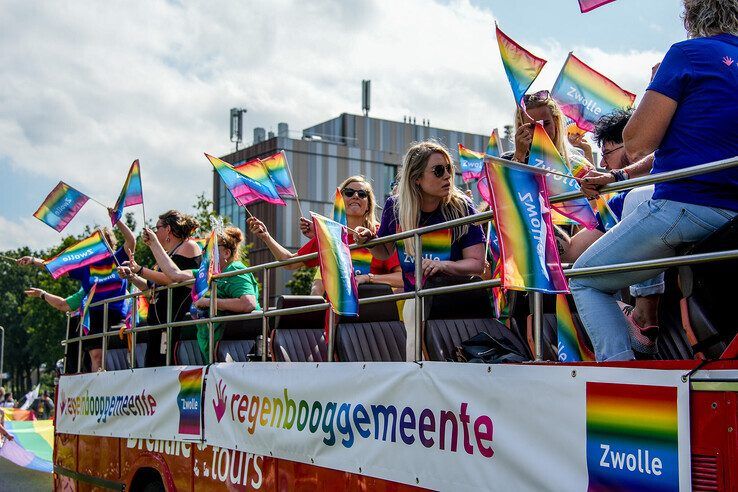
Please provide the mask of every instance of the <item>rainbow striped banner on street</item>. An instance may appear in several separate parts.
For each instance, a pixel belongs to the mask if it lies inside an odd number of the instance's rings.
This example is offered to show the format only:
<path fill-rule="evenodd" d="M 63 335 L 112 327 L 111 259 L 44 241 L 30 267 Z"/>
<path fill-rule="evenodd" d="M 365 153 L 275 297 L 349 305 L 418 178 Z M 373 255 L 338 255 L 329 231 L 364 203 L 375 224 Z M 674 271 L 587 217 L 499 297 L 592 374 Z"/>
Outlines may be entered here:
<path fill-rule="evenodd" d="M 53 443 L 54 429 L 52 420 L 37 420 L 32 422 L 16 421 L 6 421 L 4 425 L 7 431 L 13 435 L 14 441 L 5 441 L 0 450 L 0 456 L 20 466 L 30 469 L 47 473 L 53 473 Z"/>
<path fill-rule="evenodd" d="M 458 145 L 459 163 L 463 181 L 468 182 L 472 180 L 481 178 L 484 174 L 484 153 L 478 153 L 466 148 L 460 142 Z"/>
<path fill-rule="evenodd" d="M 223 181 L 226 187 L 240 206 L 245 206 L 251 203 L 262 200 L 267 201 L 274 200 L 275 204 L 286 205 L 278 195 L 272 182 L 270 188 L 257 180 L 251 177 L 238 172 L 229 164 L 222 160 L 211 155 L 205 154 L 208 159 L 216 170 Z"/>
<path fill-rule="evenodd" d="M 546 63 L 546 60 L 535 56 L 513 40 L 500 30 L 496 23 L 495 29 L 501 57 L 503 65 L 517 105 L 524 107 L 523 102 L 523 97 Z"/>
<path fill-rule="evenodd" d="M 585 13 L 604 5 L 616 1 L 614 0 L 579 0 L 579 4 L 581 13 Z"/>
<path fill-rule="evenodd" d="M 559 103 L 564 114 L 570 118 L 581 128 L 588 131 L 593 131 L 599 118 L 617 109 L 624 109 L 633 106 L 636 96 L 620 87 L 611 80 L 593 69 L 576 57 L 573 53 L 569 53 L 566 61 L 560 72 L 551 92 L 551 96 Z"/>
<path fill-rule="evenodd" d="M 63 182 L 61 180 L 47 196 L 33 215 L 35 217 L 50 226 L 58 232 L 61 232 L 87 202 L 89 197 Z"/>
<path fill-rule="evenodd" d="M 340 315 L 349 316 L 358 316 L 358 290 L 350 251 L 348 247 L 348 239 L 346 227 L 339 223 L 315 213 L 311 212 L 315 233 L 317 240 L 321 275 L 328 300 L 334 312 Z"/>
<path fill-rule="evenodd" d="M 556 311 L 557 325 L 558 347 L 558 357 L 560 362 L 589 361 L 595 361 L 595 356 L 587 346 L 582 335 L 575 324 L 565 293 L 556 295 Z"/>
<path fill-rule="evenodd" d="M 343 195 L 340 189 L 336 188 L 334 199 L 333 214 L 333 220 L 337 222 L 342 225 L 347 226 L 347 220 L 345 202 Z"/>
<path fill-rule="evenodd" d="M 130 168 L 125 182 L 118 198 L 113 208 L 114 212 L 110 215 L 113 227 L 121 218 L 125 207 L 141 204 L 143 203 L 143 196 L 139 162 L 137 158 L 132 164 Z"/>
<path fill-rule="evenodd" d="M 217 242 L 217 232 L 212 230 L 205 248 L 202 253 L 202 259 L 192 288 L 191 295 L 193 303 L 203 297 L 209 290 L 213 275 L 220 273 L 219 252 Z"/>
<path fill-rule="evenodd" d="M 587 467 L 589 482 L 588 490 L 594 492 L 615 490 L 620 491 L 679 491 L 678 418 L 678 387 L 666 386 L 586 382 L 586 394 Z"/>
<path fill-rule="evenodd" d="M 550 174 L 546 176 L 546 185 L 549 192 L 555 196 L 563 193 L 580 191 L 580 186 L 572 174 L 567 164 L 561 156 L 540 122 L 536 122 L 528 162 L 532 166 L 570 176 L 571 178 Z M 562 215 L 571 219 L 590 229 L 596 228 L 597 222 L 595 214 L 586 198 L 582 197 L 563 202 L 559 202 L 551 206 Z"/>
<path fill-rule="evenodd" d="M 540 174 L 513 169 L 490 160 L 487 166 L 487 179 L 491 186 L 491 198 L 500 245 L 503 289 L 526 290 L 548 293 L 567 293 L 568 287 L 561 265 L 552 228 L 546 182 Z"/>
<path fill-rule="evenodd" d="M 297 193 L 289 170 L 289 166 L 285 152 L 284 150 L 260 160 L 266 168 L 275 185 L 280 196 L 285 197 L 296 197 Z"/>
<path fill-rule="evenodd" d="M 102 237 L 101 233 L 98 229 L 89 237 L 80 241 L 65 249 L 55 256 L 44 261 L 44 265 L 54 279 L 56 279 L 67 272 L 74 269 L 83 267 L 104 259 L 112 254 L 106 244 Z"/>

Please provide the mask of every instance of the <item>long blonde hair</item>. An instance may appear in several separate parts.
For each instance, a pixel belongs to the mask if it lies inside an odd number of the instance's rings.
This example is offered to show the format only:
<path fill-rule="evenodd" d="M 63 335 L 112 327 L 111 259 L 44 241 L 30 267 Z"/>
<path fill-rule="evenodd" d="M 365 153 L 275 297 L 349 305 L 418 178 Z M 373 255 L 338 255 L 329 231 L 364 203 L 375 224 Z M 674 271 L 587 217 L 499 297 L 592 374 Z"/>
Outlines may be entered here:
<path fill-rule="evenodd" d="M 363 175 L 355 175 L 347 178 L 338 186 L 341 191 L 349 184 L 355 182 L 357 182 L 366 185 L 366 190 L 368 194 L 367 203 L 367 210 L 364 215 L 364 221 L 362 225 L 374 232 L 378 226 L 378 222 L 376 216 L 376 200 L 372 185 Z"/>
<path fill-rule="evenodd" d="M 415 143 L 408 149 L 404 157 L 397 186 L 397 198 L 395 202 L 395 214 L 403 231 L 408 231 L 419 227 L 422 199 L 422 190 L 416 182 L 421 178 L 426 168 L 429 158 L 436 153 L 443 155 L 448 163 L 452 166 L 452 181 L 449 195 L 441 201 L 441 212 L 445 222 L 469 215 L 470 200 L 463 192 L 456 187 L 453 181 L 455 174 L 455 169 L 451 155 L 447 148 L 435 141 L 430 140 Z M 457 240 L 468 232 L 469 225 L 453 227 L 453 241 Z M 414 241 L 405 241 L 405 249 L 410 255 L 414 254 Z"/>
<path fill-rule="evenodd" d="M 568 148 L 567 133 L 564 115 L 559 105 L 554 99 L 549 96 L 545 101 L 531 101 L 527 104 L 527 109 L 531 109 L 543 106 L 547 106 L 551 113 L 556 131 L 555 137 L 551 139 L 560 154 L 568 164 L 570 159 Z M 522 110 L 519 106 L 515 115 L 515 131 L 525 123 Z"/>

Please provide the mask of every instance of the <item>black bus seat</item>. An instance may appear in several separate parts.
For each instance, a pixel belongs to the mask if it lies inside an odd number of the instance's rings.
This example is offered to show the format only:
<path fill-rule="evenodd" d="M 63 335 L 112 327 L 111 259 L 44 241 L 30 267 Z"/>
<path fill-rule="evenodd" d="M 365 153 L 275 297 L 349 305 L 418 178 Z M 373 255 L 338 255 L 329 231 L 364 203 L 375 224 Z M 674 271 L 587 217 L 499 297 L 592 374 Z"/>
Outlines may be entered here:
<path fill-rule="evenodd" d="M 131 369 L 129 361 L 130 356 L 127 348 L 107 349 L 106 356 L 106 370 L 111 371 Z M 137 368 L 145 367 L 144 366 L 147 348 L 147 344 L 143 343 L 137 343 L 135 356 Z"/>
<path fill-rule="evenodd" d="M 219 362 L 227 362 L 229 355 L 232 362 L 246 362 L 250 360 L 249 356 L 255 351 L 256 344 L 256 340 L 222 340 L 217 343 L 216 348 L 216 360 Z"/>
<path fill-rule="evenodd" d="M 324 328 L 326 309 L 304 313 L 276 316 L 275 328 L 271 333 L 272 360 L 277 361 L 306 362 L 323 362 L 327 360 L 327 345 L 324 334 Z M 277 309 L 281 309 L 312 305 L 322 304 L 327 301 L 319 296 L 306 296 L 284 295 L 278 297 L 276 303 Z"/>
<path fill-rule="evenodd" d="M 174 352 L 176 365 L 191 365 L 200 366 L 205 365 L 205 359 L 196 340 L 181 340 L 176 343 Z"/>

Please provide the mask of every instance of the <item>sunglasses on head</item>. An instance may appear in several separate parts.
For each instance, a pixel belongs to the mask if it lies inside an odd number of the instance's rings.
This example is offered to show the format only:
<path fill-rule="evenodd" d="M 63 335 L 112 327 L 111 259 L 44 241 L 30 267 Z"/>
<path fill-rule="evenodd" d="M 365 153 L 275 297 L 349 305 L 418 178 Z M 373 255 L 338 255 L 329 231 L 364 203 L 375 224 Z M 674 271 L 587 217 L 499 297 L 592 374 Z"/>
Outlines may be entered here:
<path fill-rule="evenodd" d="M 344 195 L 349 198 L 353 197 L 355 193 L 360 199 L 365 199 L 368 197 L 368 193 L 364 190 L 357 190 L 349 188 L 344 188 L 342 191 L 343 195 Z"/>
<path fill-rule="evenodd" d="M 548 101 L 550 98 L 550 91 L 546 90 L 541 90 L 531 94 L 524 94 L 523 100 L 526 105 L 529 103 L 544 102 Z"/>
<path fill-rule="evenodd" d="M 438 178 L 441 178 L 447 173 L 452 176 L 452 168 L 451 164 L 447 164 L 443 165 L 439 164 L 431 168 L 432 173 Z"/>

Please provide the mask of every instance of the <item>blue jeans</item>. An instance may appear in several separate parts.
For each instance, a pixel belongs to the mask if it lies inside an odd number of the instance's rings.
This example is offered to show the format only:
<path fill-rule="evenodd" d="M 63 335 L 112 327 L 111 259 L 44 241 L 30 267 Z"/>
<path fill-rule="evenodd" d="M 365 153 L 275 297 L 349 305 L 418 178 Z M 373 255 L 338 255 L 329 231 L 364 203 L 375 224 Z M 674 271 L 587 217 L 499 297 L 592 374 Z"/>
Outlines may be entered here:
<path fill-rule="evenodd" d="M 737 212 L 716 208 L 689 204 L 668 200 L 661 199 L 645 201 L 585 251 L 575 263 L 574 268 L 590 267 L 670 257 L 675 256 L 677 247 L 685 243 L 692 243 L 703 239 L 735 216 Z M 571 278 L 570 287 L 582 322 L 592 341 L 597 361 L 620 360 L 629 360 L 634 358 L 628 331 L 628 324 L 615 299 L 614 295 L 619 289 L 645 281 L 661 273 L 665 269 L 655 269 L 605 274 Z"/>

